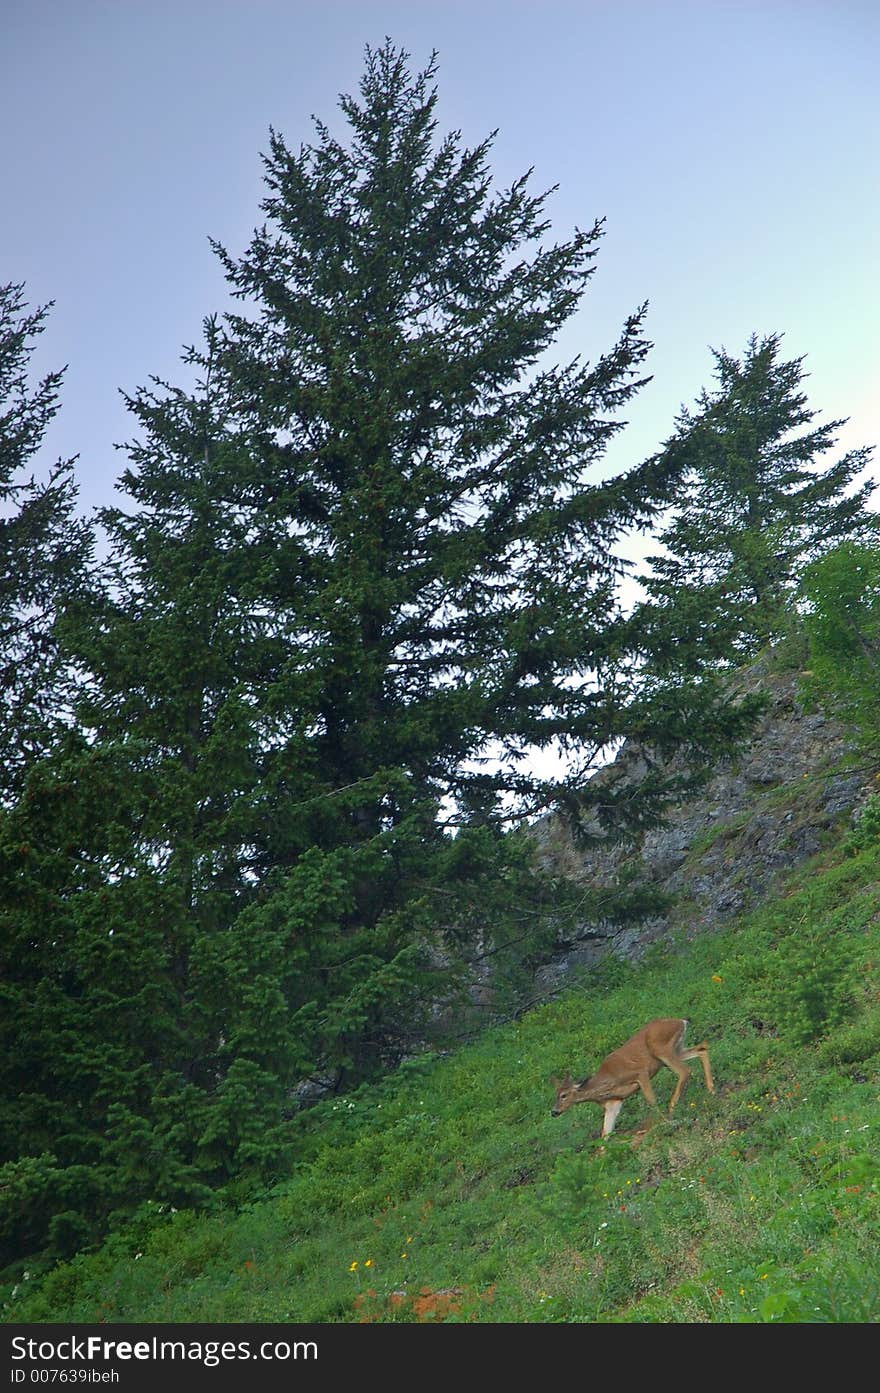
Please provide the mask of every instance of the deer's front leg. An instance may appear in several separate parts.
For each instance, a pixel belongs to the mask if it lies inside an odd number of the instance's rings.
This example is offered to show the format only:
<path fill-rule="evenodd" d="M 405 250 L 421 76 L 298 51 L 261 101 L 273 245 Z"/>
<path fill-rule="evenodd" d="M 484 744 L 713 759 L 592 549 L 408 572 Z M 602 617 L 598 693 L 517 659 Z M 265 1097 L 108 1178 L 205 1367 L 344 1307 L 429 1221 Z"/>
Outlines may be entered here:
<path fill-rule="evenodd" d="M 601 1137 L 603 1139 L 610 1135 L 614 1129 L 617 1117 L 622 1106 L 623 1099 L 610 1099 L 604 1103 L 604 1113 Z"/>

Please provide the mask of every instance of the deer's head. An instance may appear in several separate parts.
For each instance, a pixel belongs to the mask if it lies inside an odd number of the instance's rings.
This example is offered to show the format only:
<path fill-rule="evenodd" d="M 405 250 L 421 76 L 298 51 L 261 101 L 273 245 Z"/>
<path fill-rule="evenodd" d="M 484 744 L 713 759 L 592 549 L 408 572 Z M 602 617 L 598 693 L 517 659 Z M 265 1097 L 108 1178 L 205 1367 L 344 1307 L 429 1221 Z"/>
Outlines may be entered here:
<path fill-rule="evenodd" d="M 555 1117 L 561 1115 L 572 1105 L 582 1100 L 582 1096 L 580 1092 L 580 1086 L 572 1081 L 570 1074 L 566 1073 L 562 1079 L 551 1078 L 550 1082 L 556 1088 L 556 1098 L 550 1114 Z"/>

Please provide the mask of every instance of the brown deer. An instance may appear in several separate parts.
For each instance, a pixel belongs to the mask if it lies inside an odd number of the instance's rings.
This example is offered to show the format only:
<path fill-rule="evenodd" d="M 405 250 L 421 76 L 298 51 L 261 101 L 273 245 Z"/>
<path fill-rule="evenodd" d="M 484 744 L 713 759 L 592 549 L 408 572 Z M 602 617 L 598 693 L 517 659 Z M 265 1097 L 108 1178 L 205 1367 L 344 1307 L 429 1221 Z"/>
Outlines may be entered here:
<path fill-rule="evenodd" d="M 562 1080 L 550 1079 L 557 1091 L 552 1116 L 559 1116 L 574 1104 L 593 1100 L 605 1108 L 601 1135 L 603 1139 L 611 1134 L 623 1101 L 640 1089 L 650 1106 L 657 1106 L 650 1080 L 663 1064 L 677 1075 L 677 1083 L 669 1105 L 669 1113 L 673 1111 L 690 1077 L 685 1060 L 700 1058 L 708 1091 L 715 1092 L 706 1043 L 684 1049 L 684 1038 L 688 1021 L 680 1018 L 659 1018 L 650 1022 L 605 1058 L 596 1073 L 576 1084 L 567 1073 Z"/>

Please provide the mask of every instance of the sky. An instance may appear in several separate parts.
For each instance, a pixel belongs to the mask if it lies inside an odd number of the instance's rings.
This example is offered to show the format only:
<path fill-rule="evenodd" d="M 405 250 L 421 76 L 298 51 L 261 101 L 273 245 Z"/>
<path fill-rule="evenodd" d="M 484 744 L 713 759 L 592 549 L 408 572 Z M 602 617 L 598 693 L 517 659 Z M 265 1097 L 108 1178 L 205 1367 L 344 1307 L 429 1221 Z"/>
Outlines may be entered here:
<path fill-rule="evenodd" d="M 76 454 L 82 511 L 118 501 L 114 485 L 126 462 L 114 446 L 136 432 L 122 398 L 153 376 L 183 382 L 180 351 L 200 338 L 202 318 L 229 305 L 225 282 L 208 237 L 240 254 L 261 217 L 262 165 L 270 125 L 295 149 L 313 138 L 313 113 L 341 133 L 338 94 L 356 91 L 366 47 L 391 37 L 421 69 L 437 49 L 440 134 L 456 128 L 471 145 L 498 129 L 490 161 L 499 187 L 534 166 L 534 188 L 558 187 L 547 207 L 555 239 L 606 219 L 598 268 L 577 314 L 560 336 L 553 358 L 594 357 L 612 346 L 628 313 L 647 299 L 651 382 L 627 411 L 628 425 L 608 452 L 605 477 L 641 461 L 670 433 L 676 413 L 712 381 L 711 347 L 741 352 L 750 334 L 783 333 L 783 357 L 805 357 L 807 395 L 821 422 L 847 416 L 839 450 L 880 442 L 880 84 L 880 3 L 854 0 L 437 0 L 0 0 L 0 282 L 23 282 L 31 305 L 55 302 L 33 364 L 40 372 L 68 363 L 60 413 L 47 436 L 42 463 Z"/>

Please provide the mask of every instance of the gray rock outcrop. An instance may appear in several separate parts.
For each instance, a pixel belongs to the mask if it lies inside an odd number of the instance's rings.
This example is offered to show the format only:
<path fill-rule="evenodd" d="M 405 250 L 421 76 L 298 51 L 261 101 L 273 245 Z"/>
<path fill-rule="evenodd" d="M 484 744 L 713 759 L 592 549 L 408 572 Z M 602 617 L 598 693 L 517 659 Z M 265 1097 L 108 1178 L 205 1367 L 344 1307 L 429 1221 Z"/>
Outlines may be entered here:
<path fill-rule="evenodd" d="M 689 935 L 715 929 L 732 916 L 759 902 L 771 889 L 778 874 L 819 852 L 835 830 L 853 819 L 875 783 L 876 769 L 855 768 L 851 738 L 838 724 L 801 703 L 798 673 L 774 671 L 760 661 L 747 671 L 746 682 L 768 694 L 768 706 L 742 755 L 719 766 L 700 792 L 669 811 L 664 826 L 647 832 L 634 844 L 577 846 L 561 817 L 550 815 L 533 826 L 541 861 L 548 868 L 599 889 L 613 886 L 623 872 L 671 897 L 670 910 L 638 924 L 584 923 L 558 943 L 558 953 L 537 974 L 538 991 L 556 988 L 574 967 L 592 965 L 609 952 L 636 959 L 647 945 L 681 928 Z M 625 777 L 638 777 L 640 754 L 624 746 L 617 760 L 630 763 Z"/>

